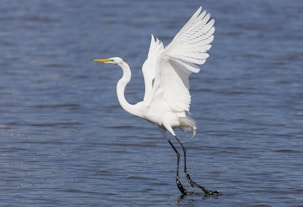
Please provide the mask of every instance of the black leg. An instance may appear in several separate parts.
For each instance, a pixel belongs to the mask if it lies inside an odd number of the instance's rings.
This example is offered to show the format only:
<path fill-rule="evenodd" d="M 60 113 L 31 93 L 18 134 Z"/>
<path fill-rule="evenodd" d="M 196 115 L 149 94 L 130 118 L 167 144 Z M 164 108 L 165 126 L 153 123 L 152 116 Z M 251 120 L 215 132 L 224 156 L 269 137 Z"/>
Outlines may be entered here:
<path fill-rule="evenodd" d="M 182 148 L 184 156 L 184 171 L 188 181 L 192 187 L 196 187 L 201 189 L 205 194 L 206 195 L 219 195 L 219 192 L 217 191 L 212 191 L 205 188 L 205 187 L 198 184 L 194 181 L 191 178 L 191 177 L 188 172 L 186 164 L 186 149 L 185 147 L 177 136 L 175 136 L 175 137 L 177 141 L 180 145 Z M 177 152 L 175 148 L 170 141 L 171 146 L 173 147 L 177 154 Z M 179 157 L 178 159 L 178 169 L 179 167 Z M 180 154 L 179 155 L 180 157 Z"/>
<path fill-rule="evenodd" d="M 177 150 L 173 144 L 169 139 L 168 141 L 173 149 L 174 149 L 175 152 L 177 157 L 177 163 L 176 178 L 176 183 L 178 188 L 182 194 L 182 195 L 186 195 L 191 193 L 189 192 L 184 188 L 179 179 L 179 166 L 180 158 L 180 154 Z"/>

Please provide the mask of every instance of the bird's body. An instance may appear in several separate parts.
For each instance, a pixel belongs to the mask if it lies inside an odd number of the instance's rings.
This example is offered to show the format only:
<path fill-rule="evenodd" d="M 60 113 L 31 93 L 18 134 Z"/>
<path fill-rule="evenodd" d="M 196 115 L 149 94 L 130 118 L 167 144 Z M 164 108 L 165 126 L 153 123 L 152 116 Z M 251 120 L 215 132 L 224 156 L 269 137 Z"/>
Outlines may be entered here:
<path fill-rule="evenodd" d="M 167 138 L 165 131 L 167 131 L 174 136 L 182 147 L 184 154 L 184 170 L 189 181 L 192 186 L 201 188 L 206 193 L 214 192 L 208 190 L 192 181 L 186 169 L 186 149 L 175 134 L 174 128 L 179 128 L 184 131 L 191 131 L 195 136 L 197 127 L 195 121 L 187 115 L 190 108 L 191 97 L 189 91 L 189 76 L 193 73 L 197 73 L 201 70 L 197 65 L 203 64 L 209 56 L 207 52 L 211 47 L 211 43 L 214 39 L 213 35 L 215 30 L 214 25 L 214 20 L 210 18 L 210 14 L 205 11 L 200 7 L 191 18 L 183 27 L 168 46 L 164 47 L 163 43 L 152 35 L 148 56 L 142 68 L 145 86 L 145 94 L 143 100 L 133 105 L 127 102 L 124 95 L 125 88 L 131 79 L 131 71 L 129 66 L 122 58 L 116 57 L 104 59 L 94 59 L 93 61 L 97 62 L 118 64 L 122 69 L 123 73 L 122 78 L 118 81 L 116 89 L 119 102 L 124 110 L 134 115 L 142 118 L 158 126 L 165 138 Z M 177 184 L 180 191 L 184 194 L 188 193 L 181 184 L 178 177 L 178 169 L 177 171 Z M 169 139 L 167 139 L 177 154 L 179 168 L 179 154 Z"/>
<path fill-rule="evenodd" d="M 127 102 L 124 96 L 125 87 L 130 80 L 130 70 L 128 64 L 120 58 L 116 57 L 115 60 L 123 70 L 123 77 L 119 81 L 117 85 L 117 91 L 118 99 L 120 103 L 124 110 L 130 113 L 146 120 L 156 125 L 164 127 L 175 137 L 175 133 L 172 128 L 179 128 L 183 130 L 187 129 L 191 131 L 195 132 L 196 128 L 195 122 L 191 118 L 187 116 L 185 110 L 177 110 L 172 108 L 168 103 L 165 98 L 165 94 L 161 88 L 155 91 L 154 98 L 147 98 L 142 101 L 132 105 Z"/>

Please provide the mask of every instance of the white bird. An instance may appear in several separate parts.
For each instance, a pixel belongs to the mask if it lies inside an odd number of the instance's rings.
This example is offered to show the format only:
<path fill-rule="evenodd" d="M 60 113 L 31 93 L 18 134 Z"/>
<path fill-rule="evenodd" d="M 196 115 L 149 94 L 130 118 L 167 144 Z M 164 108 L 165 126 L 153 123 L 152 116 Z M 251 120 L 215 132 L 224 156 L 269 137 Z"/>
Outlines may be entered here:
<path fill-rule="evenodd" d="M 104 59 L 93 59 L 92 61 L 96 62 L 116 64 L 122 68 L 123 72 L 122 78 L 118 81 L 116 89 L 118 100 L 123 109 L 131 114 L 142 118 L 158 126 L 163 136 L 167 139 L 177 156 L 177 165 L 176 182 L 178 188 L 183 195 L 193 194 L 184 188 L 179 179 L 179 165 L 180 155 L 170 139 L 167 138 L 166 131 L 176 138 L 177 142 L 181 145 L 184 155 L 184 171 L 188 181 L 192 187 L 197 187 L 203 190 L 206 195 L 217 195 L 219 192 L 209 190 L 193 181 L 188 172 L 186 166 L 186 149 L 174 132 L 174 128 L 178 128 L 184 131 L 192 131 L 192 136 L 195 136 L 197 127 L 194 119 L 190 118 L 188 114 L 190 108 L 191 98 L 189 91 L 189 76 L 193 73 L 197 73 L 201 70 L 197 65 L 204 64 L 209 55 L 207 52 L 211 47 L 211 42 L 213 41 L 215 32 L 214 21 L 208 13 L 200 7 L 177 34 L 166 48 L 160 40 L 151 35 L 151 41 L 147 59 L 144 63 L 142 69 L 145 85 L 145 92 L 144 99 L 136 104 L 132 105 L 125 98 L 125 88 L 131 79 L 131 71 L 129 65 L 121 58 L 115 57 Z"/>

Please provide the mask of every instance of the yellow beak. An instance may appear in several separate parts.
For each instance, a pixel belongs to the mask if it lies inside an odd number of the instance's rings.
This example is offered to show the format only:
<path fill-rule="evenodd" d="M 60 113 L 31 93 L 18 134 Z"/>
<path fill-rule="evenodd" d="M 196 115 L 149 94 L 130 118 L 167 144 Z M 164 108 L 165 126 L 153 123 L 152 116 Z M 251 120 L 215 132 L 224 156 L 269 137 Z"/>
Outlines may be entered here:
<path fill-rule="evenodd" d="M 105 58 L 107 59 L 94 59 L 91 61 L 96 62 L 107 63 L 112 62 L 110 58 Z"/>

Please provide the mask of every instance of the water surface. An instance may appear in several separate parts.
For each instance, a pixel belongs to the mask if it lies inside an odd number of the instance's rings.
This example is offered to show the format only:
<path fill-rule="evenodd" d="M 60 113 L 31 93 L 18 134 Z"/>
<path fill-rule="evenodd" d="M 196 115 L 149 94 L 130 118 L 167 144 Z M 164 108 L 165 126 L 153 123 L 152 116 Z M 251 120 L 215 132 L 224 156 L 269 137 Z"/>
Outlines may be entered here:
<path fill-rule="evenodd" d="M 115 85 L 122 72 L 115 66 L 102 65 L 90 62 L 92 58 L 122 56 L 133 67 L 133 78 L 127 89 L 127 98 L 132 104 L 143 98 L 143 83 L 141 66 L 146 57 L 151 33 L 167 44 L 200 5 L 200 1 L 183 2 L 167 1 L 75 1 L 71 2 L 30 0 L 26 1 L 3 1 L 0 7 L 0 151 L 0 198 L 2 206 L 302 206 L 303 200 L 303 134 L 303 67 L 302 39 L 303 17 L 302 13 L 303 3 L 298 0 L 289 1 L 259 0 L 254 2 L 237 0 L 227 1 L 202 1 L 203 7 L 211 12 L 216 21 L 215 40 L 208 59 L 201 72 L 191 77 L 192 106 L 191 111 L 198 124 L 198 134 L 194 140 L 186 143 L 188 150 L 188 166 L 192 176 L 197 182 L 223 193 L 219 198 L 205 198 L 201 193 L 181 199 L 175 184 L 175 172 L 176 158 L 172 150 L 155 127 L 128 114 L 120 108 L 115 93 Z M 184 177 L 180 177 L 184 184 L 189 188 Z"/>

